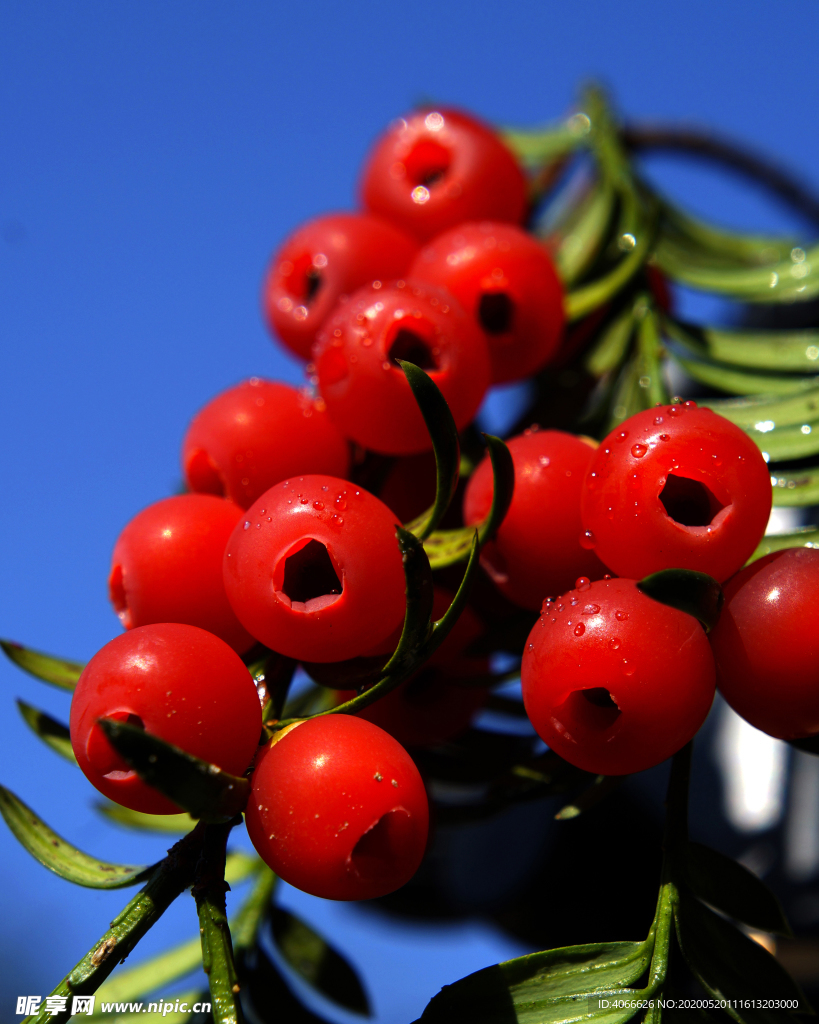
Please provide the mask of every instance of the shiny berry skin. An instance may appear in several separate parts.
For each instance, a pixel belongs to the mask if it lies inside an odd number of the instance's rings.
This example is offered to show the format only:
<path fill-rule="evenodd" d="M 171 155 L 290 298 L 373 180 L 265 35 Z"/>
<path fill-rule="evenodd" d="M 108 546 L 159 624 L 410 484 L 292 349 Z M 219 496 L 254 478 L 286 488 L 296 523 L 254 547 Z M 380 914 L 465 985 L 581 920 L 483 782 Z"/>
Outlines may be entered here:
<path fill-rule="evenodd" d="M 327 414 L 323 400 L 312 398 L 307 391 L 284 384 L 254 377 L 218 395 L 193 417 L 183 442 L 182 459 L 186 479 L 191 491 L 225 496 L 246 510 L 260 495 L 280 481 L 297 474 L 316 473 L 345 477 L 349 468 L 350 455 L 348 443 Z"/>
<path fill-rule="evenodd" d="M 507 442 L 515 470 L 515 488 L 510 508 L 494 539 L 486 544 L 482 553 L 482 564 L 503 594 L 516 603 L 532 610 L 539 610 L 544 598 L 565 592 L 580 575 L 598 580 L 607 571 L 594 552 L 581 547 L 580 497 L 586 472 L 595 454 L 594 443 L 564 432 L 551 430 L 528 430 Z M 493 480 L 490 460 L 487 456 L 471 475 L 464 498 L 464 520 L 467 525 L 478 523 L 488 514 L 493 496 Z"/>
<path fill-rule="evenodd" d="M 174 622 L 197 626 L 216 635 L 240 653 L 249 649 L 255 641 L 241 624 L 229 604 L 222 576 L 222 564 L 225 547 L 243 512 L 232 502 L 209 495 L 185 494 L 160 500 L 138 513 L 124 528 L 114 547 L 108 584 L 110 599 L 124 627 L 129 629 L 154 623 Z"/>
<path fill-rule="evenodd" d="M 90 660 L 80 677 L 72 699 L 70 725 L 72 747 L 82 772 L 101 793 L 118 803 L 135 810 L 159 814 L 177 813 L 180 808 L 142 780 L 112 748 L 96 722 L 103 716 L 143 727 L 145 731 L 233 774 L 242 775 L 253 758 L 262 731 L 261 704 L 249 672 L 237 654 L 216 636 L 196 627 L 172 622 L 139 627 L 113 639 Z"/>
<path fill-rule="evenodd" d="M 383 503 L 360 487 L 335 477 L 314 475 L 289 479 L 270 489 L 241 517 L 226 547 L 223 569 L 227 597 L 244 627 L 261 642 L 283 655 L 310 662 L 332 662 L 357 657 L 387 637 L 402 622 L 405 611 L 405 579 L 395 531 L 395 517 Z"/>
<path fill-rule="evenodd" d="M 702 571 L 722 582 L 739 569 L 751 555 L 766 530 L 772 503 L 770 476 L 759 448 L 741 429 L 709 409 L 687 402 L 648 409 L 627 419 L 602 442 L 589 469 L 581 503 L 584 541 L 615 574 L 637 579 L 664 568 L 675 567 Z"/>
<path fill-rule="evenodd" d="M 436 237 L 421 252 L 410 267 L 409 276 L 447 289 L 473 318 L 486 337 L 491 360 L 493 384 L 526 378 L 547 364 L 560 344 L 564 326 L 563 289 L 547 250 L 538 240 L 515 225 L 485 221 L 462 224 Z"/>
<path fill-rule="evenodd" d="M 252 791 L 246 812 L 246 824 L 252 843 L 263 860 L 286 882 L 313 895 L 336 900 L 371 899 L 395 891 L 412 877 L 423 858 L 428 832 L 428 804 L 422 780 L 411 758 L 395 740 L 369 722 L 342 714 L 318 717 L 293 727 L 261 752 L 251 781 Z"/>
<path fill-rule="evenodd" d="M 521 679 L 524 705 L 536 732 L 555 752 L 575 766 L 595 774 L 623 775 L 649 768 L 671 756 L 693 737 L 707 716 L 715 693 L 715 666 L 706 634 L 697 619 L 643 595 L 632 580 L 612 579 L 590 583 L 586 580 L 548 606 L 530 633 L 523 655 Z"/>
<path fill-rule="evenodd" d="M 328 320 L 314 347 L 314 360 L 321 393 L 330 414 L 341 430 L 363 447 L 386 454 L 405 455 L 431 449 L 429 434 L 406 378 L 395 360 L 403 359 L 417 364 L 429 374 L 444 395 L 459 429 L 467 425 L 475 415 L 489 384 L 490 373 L 488 349 L 482 334 L 453 298 L 439 289 L 407 280 L 377 288 L 371 286 L 358 291 Z"/>
<path fill-rule="evenodd" d="M 724 587 L 725 601 L 719 621 L 710 636 L 717 667 L 717 685 L 724 697 L 736 712 L 758 729 L 780 739 L 793 739 L 819 733 L 819 551 L 802 547 L 779 551 L 759 559 L 732 577 Z"/>
<path fill-rule="evenodd" d="M 466 221 L 487 219 L 517 223 L 523 220 L 528 206 L 526 181 L 514 157 L 491 128 L 472 116 L 458 110 L 426 110 L 414 112 L 394 122 L 376 142 L 368 157 L 362 174 L 361 195 L 364 207 L 424 240 Z"/>
<path fill-rule="evenodd" d="M 418 241 L 383 218 L 361 213 L 338 213 L 317 218 L 295 230 L 273 256 L 263 289 L 263 307 L 270 328 L 293 353 L 307 361 L 317 332 L 340 298 L 377 279 L 386 280 L 403 276 L 418 250 Z"/>

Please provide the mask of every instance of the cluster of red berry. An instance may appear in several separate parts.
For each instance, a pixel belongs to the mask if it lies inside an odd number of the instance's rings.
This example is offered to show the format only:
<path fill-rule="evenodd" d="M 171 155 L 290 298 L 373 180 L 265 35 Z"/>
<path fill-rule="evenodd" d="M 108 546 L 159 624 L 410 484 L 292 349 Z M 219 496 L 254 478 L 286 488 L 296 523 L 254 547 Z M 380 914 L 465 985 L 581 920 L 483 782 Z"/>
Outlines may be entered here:
<path fill-rule="evenodd" d="M 469 607 L 420 674 L 356 716 L 332 714 L 297 722 L 266 738 L 257 689 L 242 657 L 258 644 L 305 665 L 315 681 L 343 687 L 336 665 L 353 659 L 386 660 L 401 634 L 406 609 L 405 576 L 395 531 L 399 512 L 425 508 L 420 470 L 431 462 L 429 433 L 398 360 L 407 360 L 426 370 L 444 396 L 459 430 L 471 423 L 489 385 L 530 376 L 555 356 L 564 326 L 562 289 L 547 249 L 520 226 L 528 213 L 526 178 L 494 132 L 461 112 L 426 110 L 399 121 L 378 141 L 363 172 L 363 212 L 320 217 L 294 233 L 275 255 L 264 287 L 264 308 L 274 333 L 309 365 L 310 391 L 254 378 L 219 395 L 196 415 L 184 440 L 182 458 L 189 493 L 156 502 L 129 522 L 116 544 L 109 583 L 112 601 L 127 631 L 92 658 L 77 686 L 71 713 L 71 739 L 78 762 L 94 785 L 113 800 L 140 811 L 170 813 L 177 807 L 141 779 L 110 745 L 99 720 L 125 721 L 237 776 L 254 766 L 246 822 L 257 851 L 283 879 L 320 896 L 352 900 L 385 894 L 408 880 L 419 865 L 427 840 L 428 806 L 420 773 L 402 746 L 442 741 L 466 727 L 486 698 L 486 687 L 453 685 L 459 677 L 488 677 L 487 658 L 468 654 L 485 625 Z M 569 762 L 595 773 L 622 774 L 654 765 L 685 745 L 703 722 L 714 695 L 715 661 L 706 634 L 694 618 L 642 594 L 636 580 L 668 567 L 694 569 L 725 581 L 744 566 L 764 532 L 771 506 L 771 484 L 761 453 L 746 434 L 712 412 L 685 401 L 633 416 L 602 442 L 534 427 L 508 442 L 516 475 L 509 514 L 481 554 L 483 566 L 506 599 L 541 613 L 522 654 L 524 705 L 539 735 Z M 760 561 L 728 583 L 726 612 L 712 637 L 720 683 L 728 699 L 753 723 L 786 738 L 819 731 L 819 704 L 808 681 L 781 697 L 779 667 L 748 646 L 749 630 L 764 648 L 778 596 L 806 590 L 796 574 L 815 567 L 814 553 L 802 550 Z M 488 458 L 474 470 L 464 496 L 463 523 L 483 521 L 493 501 L 493 477 Z M 367 451 L 392 458 L 377 497 L 351 479 Z M 434 617 L 443 614 L 452 596 L 436 585 Z"/>

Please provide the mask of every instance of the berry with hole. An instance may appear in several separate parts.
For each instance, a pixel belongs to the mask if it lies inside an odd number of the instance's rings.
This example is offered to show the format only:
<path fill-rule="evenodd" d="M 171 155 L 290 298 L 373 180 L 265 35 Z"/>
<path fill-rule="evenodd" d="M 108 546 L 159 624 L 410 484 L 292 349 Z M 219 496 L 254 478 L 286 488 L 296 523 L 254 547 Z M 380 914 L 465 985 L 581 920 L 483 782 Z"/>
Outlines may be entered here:
<path fill-rule="evenodd" d="M 431 449 L 428 429 L 397 359 L 406 360 L 426 371 L 441 391 L 460 430 L 474 417 L 489 384 L 490 373 L 488 349 L 480 331 L 450 294 L 425 284 L 400 280 L 387 286 L 362 288 L 336 310 L 318 336 L 313 353 L 320 390 L 330 415 L 342 431 L 363 447 L 385 454 L 406 455 Z"/>
<path fill-rule="evenodd" d="M 376 142 L 365 163 L 361 184 L 362 202 L 367 209 L 386 218 L 421 239 L 427 239 L 463 222 L 484 219 L 520 223 L 526 214 L 528 204 L 525 178 L 514 157 L 491 128 L 472 116 L 459 111 L 426 109 L 414 112 L 394 122 Z"/>
<path fill-rule="evenodd" d="M 97 723 L 103 717 L 132 724 L 233 775 L 243 775 L 255 754 L 262 728 L 261 705 L 252 678 L 239 656 L 218 637 L 194 626 L 171 622 L 138 627 L 112 640 L 89 661 L 80 678 L 72 698 L 70 722 L 71 744 L 80 767 L 93 786 L 111 800 L 137 811 L 159 814 L 179 813 L 180 808 L 140 778 L 113 748 Z"/>
<path fill-rule="evenodd" d="M 219 637 L 240 653 L 249 649 L 255 641 L 238 620 L 228 601 L 222 576 L 222 564 L 225 547 L 243 511 L 233 502 L 205 494 L 184 494 L 160 500 L 138 513 L 124 528 L 114 547 L 108 584 L 110 599 L 125 629 L 161 622 L 185 623 L 205 629 Z"/>
<path fill-rule="evenodd" d="M 225 496 L 245 510 L 266 490 L 290 476 L 307 473 L 317 473 L 343 477 L 347 475 L 350 458 L 348 443 L 328 415 L 323 400 L 314 398 L 304 389 L 298 389 L 287 384 L 254 377 L 219 394 L 195 415 L 186 433 L 182 449 L 182 461 L 188 486 L 195 492 Z"/>
<path fill-rule="evenodd" d="M 652 767 L 674 754 L 694 736 L 707 716 L 715 693 L 715 667 L 708 640 L 700 623 L 695 618 L 643 595 L 632 580 L 611 579 L 594 582 L 579 579 L 577 588 L 546 605 L 524 648 L 521 679 L 525 709 L 538 735 L 561 757 L 585 771 L 607 775 L 628 774 Z"/>
<path fill-rule="evenodd" d="M 411 266 L 409 276 L 447 289 L 474 319 L 486 338 L 491 358 L 493 383 L 509 382 L 531 375 L 548 363 L 560 344 L 564 326 L 563 289 L 547 250 L 536 238 L 513 224 L 484 221 L 462 224 L 436 237 L 418 255 Z"/>
<path fill-rule="evenodd" d="M 313 895 L 336 900 L 370 899 L 390 893 L 407 882 L 417 870 L 424 853 L 428 831 L 428 803 L 422 780 L 411 758 L 395 740 L 373 724 L 348 715 L 330 715 L 311 719 L 286 730 L 261 752 L 251 781 L 252 791 L 246 812 L 247 831 L 259 855 L 285 882 Z"/>
<path fill-rule="evenodd" d="M 581 502 L 582 540 L 616 574 L 637 579 L 670 566 L 702 571 L 722 582 L 739 569 L 751 555 L 764 533 L 773 501 L 769 472 L 759 448 L 740 428 L 713 411 L 686 400 L 637 413 L 615 428 L 599 446 L 587 475 Z"/>
<path fill-rule="evenodd" d="M 308 360 L 315 335 L 340 298 L 377 279 L 383 281 L 403 276 L 417 252 L 419 242 L 388 221 L 372 215 L 360 213 L 339 213 L 319 217 L 302 226 L 289 236 L 273 257 L 263 288 L 263 307 L 270 328 L 293 353 Z"/>
<path fill-rule="evenodd" d="M 240 621 L 254 637 L 277 652 L 296 659 L 314 662 L 335 662 L 359 656 L 389 636 L 403 620 L 406 602 L 402 557 L 396 539 L 395 518 L 390 510 L 369 492 L 342 479 L 317 474 L 283 481 L 263 494 L 240 519 L 226 547 L 223 569 L 227 597 Z"/>

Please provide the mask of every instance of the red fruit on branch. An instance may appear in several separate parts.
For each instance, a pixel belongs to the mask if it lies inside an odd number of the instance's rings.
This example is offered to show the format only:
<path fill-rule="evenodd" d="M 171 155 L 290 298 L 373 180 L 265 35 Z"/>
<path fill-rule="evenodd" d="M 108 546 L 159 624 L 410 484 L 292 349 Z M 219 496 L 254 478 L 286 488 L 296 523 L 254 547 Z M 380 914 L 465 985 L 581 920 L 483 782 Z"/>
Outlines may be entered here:
<path fill-rule="evenodd" d="M 376 279 L 390 280 L 404 275 L 418 248 L 418 242 L 388 221 L 364 213 L 339 213 L 316 218 L 296 230 L 273 256 L 264 284 L 262 302 L 269 326 L 291 351 L 307 361 L 316 334 L 339 300 Z"/>
<path fill-rule="evenodd" d="M 345 714 L 310 719 L 290 729 L 261 752 L 251 781 L 252 793 L 246 812 L 247 831 L 259 855 L 283 880 L 313 895 L 336 900 L 370 899 L 388 894 L 407 882 L 416 871 L 424 854 L 428 829 L 428 805 L 423 783 L 411 758 L 397 742 L 373 724 Z"/>
<path fill-rule="evenodd" d="M 254 639 L 242 626 L 229 604 L 222 576 L 224 548 L 243 512 L 235 503 L 209 495 L 185 494 L 164 499 L 139 512 L 122 531 L 114 548 L 108 584 L 110 599 L 125 629 L 161 622 L 185 623 L 214 633 L 241 654 L 253 645 Z"/>
<path fill-rule="evenodd" d="M 740 428 L 714 412 L 691 401 L 648 409 L 627 419 L 602 442 L 589 469 L 581 501 L 584 541 L 613 572 L 634 579 L 671 567 L 702 571 L 722 582 L 738 570 L 751 555 L 766 530 L 772 503 L 770 476 L 759 448 Z"/>
<path fill-rule="evenodd" d="M 580 500 L 585 474 L 595 455 L 594 443 L 560 431 L 531 429 L 507 442 L 515 470 L 515 488 L 510 508 L 495 537 L 484 546 L 482 564 L 503 594 L 523 607 L 538 610 L 546 596 L 562 593 L 580 576 L 599 578 L 607 571 L 594 552 L 582 548 L 579 539 L 581 533 Z M 464 520 L 467 525 L 477 524 L 488 514 L 493 496 L 493 476 L 488 455 L 471 475 L 464 498 Z"/>
<path fill-rule="evenodd" d="M 536 238 L 512 224 L 485 221 L 461 224 L 433 239 L 413 261 L 408 276 L 447 289 L 474 319 L 486 338 L 491 359 L 493 384 L 513 381 L 531 375 L 547 363 L 558 348 L 564 328 L 563 289 L 547 250 Z"/>
<path fill-rule="evenodd" d="M 172 622 L 139 627 L 112 640 L 90 660 L 79 680 L 72 699 L 70 725 L 72 748 L 82 771 L 98 790 L 115 802 L 135 810 L 158 814 L 178 813 L 179 808 L 138 776 L 112 747 L 97 723 L 100 718 L 110 718 L 143 728 L 147 732 L 234 775 L 242 775 L 253 758 L 262 730 L 261 708 L 256 688 L 245 665 L 234 651 L 214 635 L 196 627 Z"/>
<path fill-rule="evenodd" d="M 419 238 L 427 239 L 463 222 L 483 219 L 520 223 L 528 210 L 526 181 L 514 157 L 491 128 L 472 116 L 458 111 L 425 109 L 395 121 L 376 142 L 364 166 L 361 184 L 362 202 L 367 209 L 388 219 Z"/>
<path fill-rule="evenodd" d="M 755 727 L 777 738 L 794 739 L 819 733 L 819 566 L 819 551 L 807 548 L 793 548 L 773 553 L 756 561 L 735 575 L 724 587 L 725 601 L 718 624 L 710 635 L 717 667 L 717 686 L 732 708 Z"/>
<path fill-rule="evenodd" d="M 395 517 L 383 503 L 360 487 L 335 477 L 314 475 L 286 480 L 268 491 L 240 518 L 226 547 L 223 568 L 227 596 L 239 620 L 252 635 L 277 652 L 296 659 L 314 662 L 335 662 L 359 656 L 389 636 L 404 618 L 406 599 L 402 559 L 397 542 Z"/>
<path fill-rule="evenodd" d="M 400 281 L 381 287 L 369 286 L 358 291 L 329 319 L 317 338 L 314 357 L 320 392 L 334 421 L 346 435 L 362 446 L 384 454 L 403 455 L 427 451 L 432 445 L 428 431 L 409 385 L 396 359 L 408 360 L 426 371 L 441 391 L 460 430 L 474 417 L 489 384 L 490 371 L 487 344 L 476 326 L 447 292 L 411 281 Z"/>
<path fill-rule="evenodd" d="M 577 588 L 548 604 L 531 632 L 524 650 L 521 676 L 525 709 L 539 736 L 560 756 L 581 769 L 598 774 L 618 775 L 641 771 L 665 760 L 688 742 L 702 725 L 713 700 L 715 685 L 714 661 L 705 632 L 695 618 L 643 595 L 632 580 L 612 579 L 591 583 L 579 580 Z"/>
<path fill-rule="evenodd" d="M 312 397 L 307 391 L 285 384 L 254 377 L 217 395 L 193 418 L 183 441 L 182 460 L 188 486 L 196 492 L 226 496 L 245 510 L 266 490 L 290 476 L 313 473 L 344 477 L 348 472 L 350 456 L 348 443 L 328 415 L 323 401 Z"/>

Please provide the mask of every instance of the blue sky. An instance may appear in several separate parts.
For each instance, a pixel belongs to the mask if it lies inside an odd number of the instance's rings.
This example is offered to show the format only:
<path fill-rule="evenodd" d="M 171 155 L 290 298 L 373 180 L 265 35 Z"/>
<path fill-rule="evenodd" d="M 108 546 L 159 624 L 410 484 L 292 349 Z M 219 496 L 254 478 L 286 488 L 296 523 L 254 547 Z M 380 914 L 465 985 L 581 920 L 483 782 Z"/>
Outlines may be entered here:
<path fill-rule="evenodd" d="M 42 4 L 6 0 L 0 7 L 0 464 L 3 468 L 0 508 L 0 635 L 85 661 L 119 630 L 105 593 L 111 548 L 129 517 L 178 486 L 180 442 L 190 417 L 214 393 L 252 374 L 299 381 L 301 370 L 269 341 L 259 315 L 258 287 L 270 252 L 298 222 L 325 211 L 353 207 L 358 170 L 370 141 L 389 120 L 425 97 L 470 109 L 493 121 L 525 125 L 557 118 L 570 107 L 583 80 L 603 80 L 628 118 L 708 125 L 774 155 L 819 187 L 819 81 L 814 73 L 819 7 L 755 2 L 509 2 L 328 3 L 127 2 Z M 24 991 L 44 995 L 94 940 L 126 897 L 75 890 L 39 867 L 0 829 L 4 912 L 0 935 L 0 1001 Z M 354 912 L 291 894 L 308 918 L 349 937 L 384 1022 L 410 1021 L 443 982 L 518 951 L 516 943 L 486 928 L 427 935 L 424 930 L 367 932 Z M 0 715 L 0 778 L 68 838 L 97 855 L 130 862 L 161 856 L 162 840 L 133 838 L 101 823 L 90 809 L 94 794 L 78 773 L 43 750 L 15 714 L 15 695 L 67 719 L 67 699 L 0 664 L 5 714 Z M 665 186 L 711 217 L 752 228 L 792 227 L 794 223 L 747 188 L 697 169 L 656 160 L 651 168 Z M 159 946 L 194 934 L 193 908 L 183 900 L 149 941 Z M 388 985 L 388 960 L 399 957 L 412 968 Z"/>

